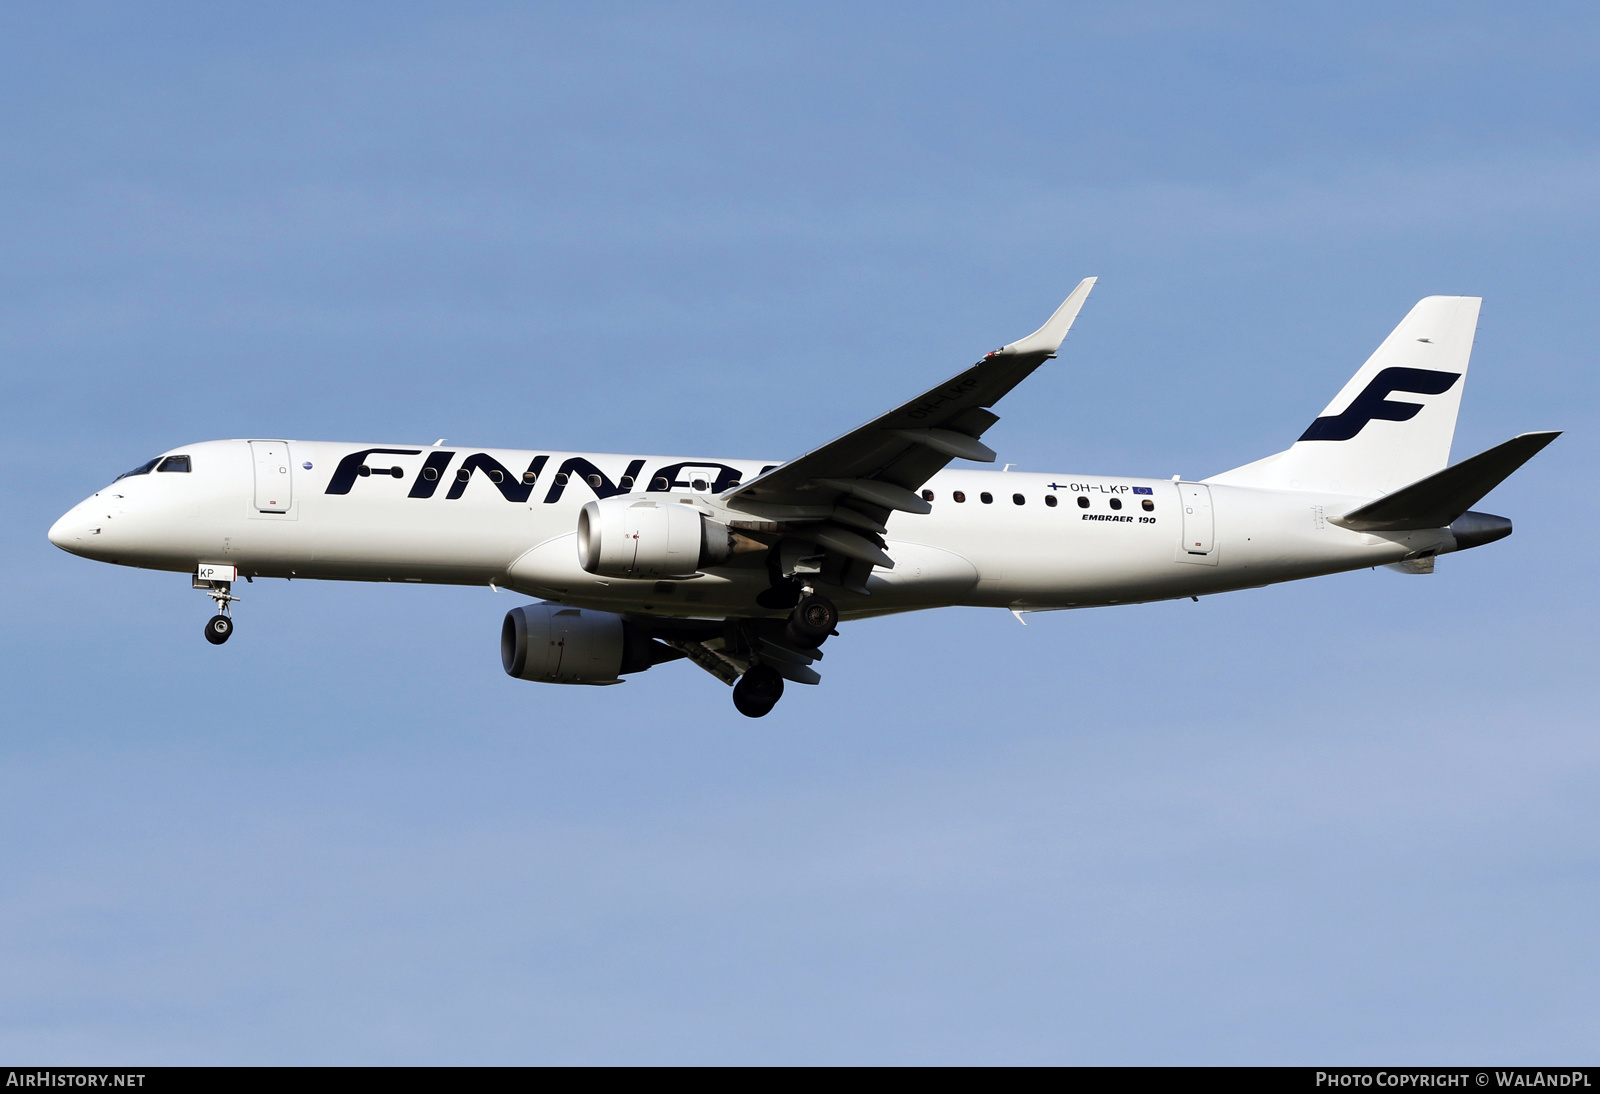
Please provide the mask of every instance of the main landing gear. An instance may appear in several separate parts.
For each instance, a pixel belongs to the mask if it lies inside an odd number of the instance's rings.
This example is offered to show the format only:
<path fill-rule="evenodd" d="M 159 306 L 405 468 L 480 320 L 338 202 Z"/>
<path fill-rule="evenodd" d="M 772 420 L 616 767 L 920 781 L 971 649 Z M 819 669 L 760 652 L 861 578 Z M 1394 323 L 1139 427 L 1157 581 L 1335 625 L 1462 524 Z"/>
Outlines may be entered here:
<path fill-rule="evenodd" d="M 807 589 L 795 605 L 784 629 L 782 644 L 768 641 L 767 658 L 796 663 L 787 666 L 791 678 L 814 684 L 817 678 L 809 669 L 796 667 L 821 656 L 817 650 L 828 637 L 837 633 L 838 610 L 830 599 Z M 785 674 L 770 664 L 757 661 L 742 675 L 734 686 L 732 698 L 736 709 L 747 718 L 762 718 L 771 711 L 783 694 Z M 793 676 L 793 672 L 802 672 L 805 676 Z"/>
<path fill-rule="evenodd" d="M 838 612 L 836 607 L 827 597 L 814 593 L 808 593 L 801 597 L 790 616 L 785 634 L 801 648 L 815 649 L 834 633 L 838 622 Z"/>
<path fill-rule="evenodd" d="M 755 664 L 734 684 L 732 696 L 734 704 L 739 713 L 751 718 L 763 717 L 772 710 L 784 692 L 784 680 L 773 668 L 764 664 Z"/>

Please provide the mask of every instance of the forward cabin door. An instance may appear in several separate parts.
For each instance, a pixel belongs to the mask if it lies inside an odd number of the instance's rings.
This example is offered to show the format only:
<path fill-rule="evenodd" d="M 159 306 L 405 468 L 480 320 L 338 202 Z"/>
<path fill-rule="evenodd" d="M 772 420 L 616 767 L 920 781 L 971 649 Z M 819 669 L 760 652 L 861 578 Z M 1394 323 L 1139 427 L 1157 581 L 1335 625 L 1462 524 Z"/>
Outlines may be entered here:
<path fill-rule="evenodd" d="M 261 512 L 288 512 L 292 505 L 292 473 L 287 442 L 251 440 L 249 444 L 253 454 L 255 508 Z"/>
<path fill-rule="evenodd" d="M 1214 540 L 1214 517 L 1209 486 L 1197 483 L 1178 483 L 1183 537 L 1176 556 L 1178 561 L 1207 565 L 1217 565 L 1217 553 Z"/>

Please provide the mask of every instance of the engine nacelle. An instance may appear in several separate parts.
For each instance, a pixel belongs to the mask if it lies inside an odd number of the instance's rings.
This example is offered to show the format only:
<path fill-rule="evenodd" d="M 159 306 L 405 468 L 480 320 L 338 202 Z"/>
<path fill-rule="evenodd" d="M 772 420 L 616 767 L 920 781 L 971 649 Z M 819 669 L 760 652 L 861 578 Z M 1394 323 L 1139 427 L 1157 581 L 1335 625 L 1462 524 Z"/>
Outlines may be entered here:
<path fill-rule="evenodd" d="M 507 674 L 520 679 L 549 683 L 603 685 L 621 682 L 618 677 L 684 656 L 681 652 L 654 639 L 616 614 L 544 602 L 515 608 L 507 613 L 502 628 L 501 645 L 502 663 Z"/>
<path fill-rule="evenodd" d="M 727 526 L 703 515 L 697 508 L 667 494 L 660 499 L 618 497 L 588 502 L 579 513 L 576 541 L 580 565 L 588 572 L 604 576 L 641 579 L 687 577 L 707 566 L 722 562 L 731 554 L 733 538 Z"/>

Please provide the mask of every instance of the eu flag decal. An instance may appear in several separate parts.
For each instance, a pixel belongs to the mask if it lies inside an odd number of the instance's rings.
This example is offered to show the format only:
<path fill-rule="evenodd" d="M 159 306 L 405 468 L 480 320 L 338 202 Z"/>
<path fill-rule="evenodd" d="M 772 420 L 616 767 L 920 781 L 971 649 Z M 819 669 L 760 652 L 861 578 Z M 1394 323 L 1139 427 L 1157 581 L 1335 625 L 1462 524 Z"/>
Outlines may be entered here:
<path fill-rule="evenodd" d="M 1134 486 L 1131 491 L 1136 495 L 1150 495 L 1153 493 L 1152 488 Z"/>

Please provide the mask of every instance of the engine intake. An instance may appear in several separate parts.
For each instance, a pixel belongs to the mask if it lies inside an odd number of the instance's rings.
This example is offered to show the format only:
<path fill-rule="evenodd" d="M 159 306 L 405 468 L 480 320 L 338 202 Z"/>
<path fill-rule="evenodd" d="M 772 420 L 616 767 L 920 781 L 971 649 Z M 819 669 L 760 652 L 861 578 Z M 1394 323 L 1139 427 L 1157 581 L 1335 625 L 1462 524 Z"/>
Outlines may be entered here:
<path fill-rule="evenodd" d="M 579 513 L 576 541 L 579 563 L 586 571 L 603 576 L 646 579 L 690 576 L 703 568 L 726 560 L 733 550 L 733 538 L 727 526 L 702 514 L 698 509 L 675 498 L 661 500 L 620 497 L 588 502 Z"/>
<path fill-rule="evenodd" d="M 619 683 L 619 676 L 646 670 L 653 665 L 685 656 L 681 651 L 651 638 L 645 631 L 616 614 L 541 602 L 509 610 L 502 625 L 501 646 L 502 663 L 507 674 L 519 679 L 548 683 L 602 685 Z"/>

